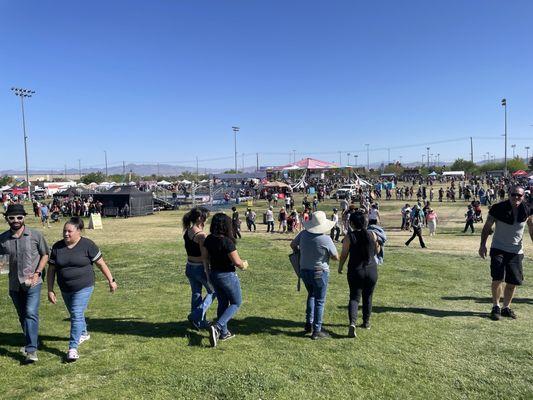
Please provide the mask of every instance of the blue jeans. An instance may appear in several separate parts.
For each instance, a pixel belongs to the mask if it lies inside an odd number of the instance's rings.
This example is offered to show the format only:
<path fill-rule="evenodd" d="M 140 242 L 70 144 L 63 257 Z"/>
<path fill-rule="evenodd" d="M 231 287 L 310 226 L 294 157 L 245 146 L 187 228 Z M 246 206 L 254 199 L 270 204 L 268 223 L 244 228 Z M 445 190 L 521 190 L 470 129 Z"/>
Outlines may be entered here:
<path fill-rule="evenodd" d="M 211 272 L 210 276 L 216 292 L 218 301 L 217 316 L 217 321 L 215 325 L 220 331 L 221 335 L 225 335 L 228 331 L 227 326 L 228 323 L 238 310 L 242 302 L 242 296 L 239 278 L 235 272 Z"/>
<path fill-rule="evenodd" d="M 326 295 L 329 277 L 329 271 L 301 269 L 300 274 L 301 278 L 308 292 L 306 312 L 306 323 L 313 325 L 313 332 L 320 332 L 322 327 L 324 309 L 325 305 Z"/>
<path fill-rule="evenodd" d="M 19 291 L 10 291 L 9 293 L 17 312 L 22 329 L 25 336 L 25 348 L 26 352 L 33 352 L 37 350 L 38 344 L 39 314 L 40 297 L 42 284 L 38 284 L 35 287 L 29 288 L 24 285 L 20 285 Z"/>
<path fill-rule="evenodd" d="M 81 334 L 87 334 L 87 327 L 84 314 L 95 286 L 90 286 L 75 292 L 62 292 L 62 296 L 70 316 L 71 327 L 70 332 L 69 349 L 77 349 Z"/>
<path fill-rule="evenodd" d="M 186 275 L 190 283 L 191 289 L 191 310 L 189 318 L 203 328 L 208 326 L 205 316 L 207 311 L 212 303 L 215 296 L 213 289 L 208 284 L 208 283 L 203 264 L 187 262 L 186 267 Z M 207 292 L 205 298 L 202 298 L 202 289 L 204 286 Z"/>

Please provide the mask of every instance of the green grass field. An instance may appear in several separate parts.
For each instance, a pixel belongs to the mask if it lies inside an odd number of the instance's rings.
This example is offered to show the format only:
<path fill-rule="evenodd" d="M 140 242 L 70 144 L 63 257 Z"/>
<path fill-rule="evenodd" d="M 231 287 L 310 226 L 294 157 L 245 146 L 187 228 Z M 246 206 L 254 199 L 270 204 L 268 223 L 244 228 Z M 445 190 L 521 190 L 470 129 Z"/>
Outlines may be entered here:
<path fill-rule="evenodd" d="M 491 307 L 489 263 L 477 257 L 480 225 L 474 235 L 462 233 L 465 204 L 434 204 L 440 219 L 437 237 L 426 238 L 428 249 L 421 250 L 416 241 L 407 249 L 403 244 L 409 234 L 398 230 L 401 203 L 382 201 L 382 212 L 389 237 L 384 265 L 380 267 L 380 278 L 374 296 L 374 311 L 371 331 L 358 331 L 357 339 L 347 339 L 347 313 L 348 289 L 345 275 L 338 275 L 333 262 L 325 313 L 325 328 L 332 336 L 330 340 L 314 341 L 303 335 L 306 293 L 296 291 L 296 279 L 288 262 L 290 235 L 266 235 L 264 225 L 258 224 L 259 233 L 244 233 L 237 246 L 241 257 L 250 261 L 250 270 L 240 273 L 244 303 L 229 327 L 238 337 L 210 349 L 207 332 L 190 331 L 186 318 L 189 309 L 190 289 L 184 273 L 185 259 L 179 220 L 183 212 L 161 212 L 156 215 L 125 220 L 104 220 L 104 230 L 86 232 L 100 247 L 119 284 L 118 292 L 111 296 L 101 274 L 97 271 L 97 285 L 87 313 L 91 340 L 80 346 L 80 361 L 70 364 L 62 361 L 68 346 L 69 321 L 62 299 L 54 307 L 46 299 L 46 290 L 42 291 L 39 363 L 22 366 L 23 357 L 17 352 L 23 341 L 15 311 L 8 294 L 6 274 L 0 277 L 0 398 L 11 399 L 253 399 L 441 399 L 533 399 L 533 295 L 531 266 L 533 247 L 527 234 L 525 238 L 525 284 L 518 289 L 513 308 L 520 319 L 494 322 L 486 318 Z M 43 230 L 50 245 L 60 238 L 61 224 Z M 320 207 L 329 212 L 335 202 L 329 201 Z M 216 313 L 216 305 L 209 310 L 210 318 Z M 28 225 L 39 226 L 32 216 Z M 262 214 L 264 202 L 255 207 Z"/>

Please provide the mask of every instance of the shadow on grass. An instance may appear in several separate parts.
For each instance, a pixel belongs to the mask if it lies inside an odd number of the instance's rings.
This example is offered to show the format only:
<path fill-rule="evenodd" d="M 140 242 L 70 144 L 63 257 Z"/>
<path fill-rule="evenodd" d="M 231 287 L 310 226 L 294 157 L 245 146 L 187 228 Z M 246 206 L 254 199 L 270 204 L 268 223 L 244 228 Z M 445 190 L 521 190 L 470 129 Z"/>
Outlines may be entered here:
<path fill-rule="evenodd" d="M 170 337 L 187 337 L 189 340 L 189 346 L 201 346 L 202 340 L 207 337 L 207 330 L 204 335 L 190 329 L 188 321 L 170 322 L 164 322 L 160 323 L 144 321 L 140 319 L 130 318 L 109 318 L 105 319 L 95 318 L 86 318 L 89 331 L 99 332 L 116 335 L 128 335 L 157 338 Z M 229 322 L 228 327 L 231 331 L 239 335 L 253 335 L 258 334 L 281 335 L 293 337 L 304 337 L 303 322 L 299 322 L 288 320 L 253 316 L 242 319 L 234 319 Z M 343 336 L 328 331 L 333 338 L 343 338 Z M 336 326 L 338 325 L 324 324 L 324 327 Z"/>
<path fill-rule="evenodd" d="M 200 346 L 202 341 L 202 336 L 197 332 L 192 330 L 188 321 L 168 322 L 160 322 L 162 323 L 144 321 L 138 318 L 86 318 L 88 330 L 110 334 L 127 335 L 156 338 L 173 337 L 187 337 L 189 340 L 189 346 Z"/>
<path fill-rule="evenodd" d="M 440 298 L 443 300 L 460 301 L 473 301 L 476 303 L 492 304 L 492 298 L 488 297 L 461 296 L 445 296 Z M 533 305 L 533 299 L 525 298 L 514 298 L 511 303 L 522 304 L 526 304 Z"/>
<path fill-rule="evenodd" d="M 377 313 L 405 313 L 426 315 L 427 316 L 440 318 L 451 317 L 473 317 L 488 318 L 488 313 L 484 313 L 469 311 L 445 310 L 434 309 L 414 307 L 405 307 L 373 306 L 372 312 Z M 337 308 L 345 309 L 348 307 L 346 306 L 340 306 Z"/>
<path fill-rule="evenodd" d="M 25 363 L 25 356 L 19 352 L 13 352 L 3 347 L 5 346 L 22 347 L 25 342 L 24 334 L 9 332 L 11 333 L 0 332 L 0 356 L 10 357 L 24 365 Z M 61 358 L 64 358 L 64 352 L 54 347 L 49 347 L 45 342 L 56 341 L 68 342 L 68 337 L 44 336 L 39 334 L 39 343 L 38 350 L 53 354 Z"/>

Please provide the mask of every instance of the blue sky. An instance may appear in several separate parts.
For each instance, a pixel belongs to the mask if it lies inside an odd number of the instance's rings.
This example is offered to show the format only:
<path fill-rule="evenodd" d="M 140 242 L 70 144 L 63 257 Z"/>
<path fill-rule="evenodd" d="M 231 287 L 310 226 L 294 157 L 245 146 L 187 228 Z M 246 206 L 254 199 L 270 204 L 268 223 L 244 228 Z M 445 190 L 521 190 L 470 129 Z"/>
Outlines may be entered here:
<path fill-rule="evenodd" d="M 473 135 L 476 161 L 489 152 L 503 158 L 503 96 L 508 99 L 509 145 L 516 144 L 516 153 L 525 156 L 524 146 L 533 146 L 533 2 L 529 0 L 507 2 L 487 0 L 459 1 L 256 1 L 252 0 L 180 1 L 95 1 L 87 2 L 55 1 L 0 1 L 0 169 L 24 168 L 20 102 L 9 90 L 13 86 L 32 88 L 38 93 L 26 103 L 30 168 L 77 168 L 79 158 L 83 167 L 103 167 L 105 149 L 111 166 L 127 162 L 163 162 L 193 166 L 198 155 L 201 167 L 233 167 L 233 125 L 242 128 L 238 136 L 239 167 L 245 152 L 245 166 L 255 165 L 257 152 L 262 166 L 288 163 L 294 148 L 297 158 L 309 156 L 330 161 L 347 161 L 346 153 L 358 154 L 358 164 L 366 163 L 365 142 L 370 144 L 370 162 L 387 161 L 389 146 L 392 160 L 419 161 L 429 143 L 431 154 L 440 154 L 440 160 L 469 158 L 470 146 L 467 138 Z"/>

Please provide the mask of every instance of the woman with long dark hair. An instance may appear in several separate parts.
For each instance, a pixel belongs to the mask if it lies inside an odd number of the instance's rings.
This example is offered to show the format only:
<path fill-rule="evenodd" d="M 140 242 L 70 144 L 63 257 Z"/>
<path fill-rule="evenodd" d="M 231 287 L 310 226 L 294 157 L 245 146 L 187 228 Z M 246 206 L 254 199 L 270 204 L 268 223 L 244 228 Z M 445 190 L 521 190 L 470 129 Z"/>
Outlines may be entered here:
<path fill-rule="evenodd" d="M 212 303 L 215 294 L 209 279 L 207 265 L 204 265 L 204 258 L 202 254 L 203 243 L 207 235 L 203 230 L 207 219 L 209 215 L 209 211 L 205 208 L 199 207 L 195 207 L 184 215 L 182 220 L 184 233 L 183 238 L 187 255 L 186 274 L 191 287 L 191 310 L 188 319 L 192 326 L 196 329 L 208 328 L 209 324 L 205 317 L 208 309 Z M 207 293 L 205 297 L 202 297 L 202 289 L 205 288 Z"/>
<path fill-rule="evenodd" d="M 348 310 L 349 308 L 349 327 L 348 336 L 353 338 L 357 336 L 355 330 L 359 304 L 362 295 L 363 322 L 361 326 L 366 329 L 370 329 L 370 320 L 372 309 L 372 297 L 374 289 L 378 279 L 378 272 L 377 268 L 378 262 L 376 255 L 380 252 L 380 246 L 376 234 L 367 230 L 368 222 L 365 213 L 358 211 L 351 214 L 349 219 L 351 230 L 347 234 L 343 242 L 343 246 L 339 263 L 338 272 L 342 273 L 344 263 L 349 255 L 348 269 L 347 278 L 350 292 Z"/>
<path fill-rule="evenodd" d="M 246 261 L 241 260 L 236 248 L 232 223 L 232 219 L 224 213 L 216 213 L 211 220 L 210 233 L 204 241 L 205 255 L 204 261 L 209 267 L 209 275 L 212 283 L 217 294 L 218 305 L 217 312 L 217 322 L 210 326 L 210 342 L 212 347 L 216 346 L 219 340 L 227 340 L 236 336 L 227 329 L 228 323 L 238 310 L 242 302 L 242 296 L 239 278 L 236 273 L 236 267 L 244 271 L 248 265 Z"/>

